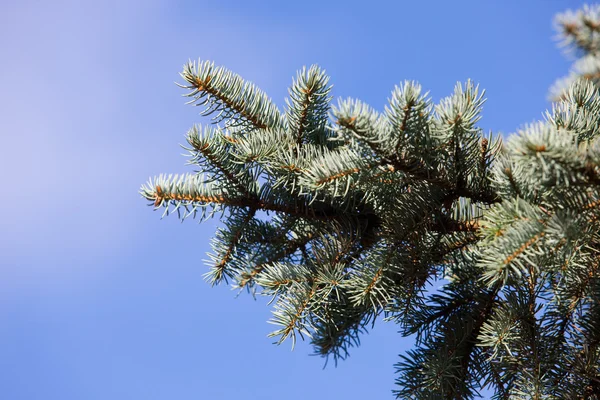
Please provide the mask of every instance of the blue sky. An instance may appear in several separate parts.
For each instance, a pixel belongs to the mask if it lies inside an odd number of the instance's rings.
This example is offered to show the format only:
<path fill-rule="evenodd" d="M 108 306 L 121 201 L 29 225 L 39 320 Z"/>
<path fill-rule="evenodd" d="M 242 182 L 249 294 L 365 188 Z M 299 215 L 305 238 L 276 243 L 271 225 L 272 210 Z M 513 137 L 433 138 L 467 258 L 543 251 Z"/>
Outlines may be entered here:
<path fill-rule="evenodd" d="M 292 353 L 288 342 L 276 347 L 266 335 L 273 328 L 265 322 L 271 317 L 265 299 L 240 296 L 225 286 L 212 288 L 202 280 L 208 242 L 219 222 L 215 220 L 199 225 L 193 220 L 162 219 L 138 195 L 139 186 L 153 175 L 191 171 L 181 154 L 186 130 L 201 119 L 197 109 L 184 105 L 178 72 L 188 59 L 211 59 L 259 85 L 282 109 L 292 77 L 303 65 L 320 64 L 332 78 L 334 98 L 355 96 L 382 110 L 394 86 L 406 79 L 416 79 L 437 100 L 449 94 L 456 82 L 471 78 L 488 91 L 481 127 L 508 134 L 524 124 L 539 119 L 549 105 L 546 93 L 556 78 L 567 74 L 570 62 L 555 45 L 552 17 L 567 8 L 579 8 L 584 2 L 543 0 L 490 2 L 476 1 L 285 1 L 23 1 L 0 4 L 0 89 L 0 136 L 0 193 L 3 211 L 0 233 L 0 398 L 14 400 L 161 399 L 392 398 L 394 364 L 413 341 L 401 338 L 392 324 L 379 323 L 344 363 L 323 369 L 323 359 L 308 356 L 311 347 L 300 343 Z"/>

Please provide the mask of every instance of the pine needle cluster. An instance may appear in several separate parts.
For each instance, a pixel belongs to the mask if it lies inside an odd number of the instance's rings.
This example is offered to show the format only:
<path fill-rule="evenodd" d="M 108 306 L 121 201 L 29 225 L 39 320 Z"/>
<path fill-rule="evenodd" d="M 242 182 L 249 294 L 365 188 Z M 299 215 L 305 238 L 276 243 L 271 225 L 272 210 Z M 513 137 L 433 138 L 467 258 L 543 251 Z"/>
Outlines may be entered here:
<path fill-rule="evenodd" d="M 309 338 L 317 354 L 343 360 L 378 318 L 397 323 L 404 335 L 415 335 L 416 347 L 399 360 L 396 396 L 401 399 L 474 399 L 482 388 L 493 387 L 496 399 L 600 399 L 600 95 L 585 61 L 575 71 L 544 120 L 526 127 L 505 141 L 479 127 L 485 92 L 470 81 L 456 86 L 452 94 L 435 104 L 418 83 L 407 81 L 394 88 L 383 113 L 354 98 L 332 103 L 330 79 L 318 65 L 302 69 L 292 81 L 285 109 L 282 113 L 260 89 L 233 73 L 208 61 L 187 62 L 181 75 L 191 104 L 202 107 L 202 115 L 212 115 L 213 125 L 191 127 L 186 138 L 190 164 L 199 167 L 199 173 L 157 176 L 141 187 L 141 194 L 166 215 L 176 212 L 180 218 L 208 218 L 222 212 L 223 224 L 214 237 L 207 280 L 212 284 L 231 283 L 235 288 L 272 297 L 275 340 Z M 599 46 L 600 8 L 590 7 L 558 17 L 565 44 L 583 53 L 586 60 L 595 60 Z M 442 283 L 439 290 L 431 291 L 433 282 Z"/>

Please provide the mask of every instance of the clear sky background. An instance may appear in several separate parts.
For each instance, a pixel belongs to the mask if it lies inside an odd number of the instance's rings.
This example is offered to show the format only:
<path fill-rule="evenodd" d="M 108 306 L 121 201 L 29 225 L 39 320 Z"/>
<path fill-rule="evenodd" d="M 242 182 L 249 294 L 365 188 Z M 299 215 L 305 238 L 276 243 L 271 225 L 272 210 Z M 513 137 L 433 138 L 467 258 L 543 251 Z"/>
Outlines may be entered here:
<path fill-rule="evenodd" d="M 308 356 L 312 349 L 304 342 L 290 352 L 291 342 L 276 347 L 266 335 L 272 330 L 266 299 L 239 296 L 225 286 L 212 288 L 201 279 L 207 267 L 202 263 L 218 219 L 199 225 L 191 219 L 182 224 L 175 218 L 162 219 L 137 193 L 141 184 L 157 174 L 191 172 L 179 146 L 192 123 L 203 122 L 196 108 L 184 105 L 183 91 L 173 84 L 187 59 L 215 60 L 264 89 L 282 109 L 293 76 L 303 65 L 320 64 L 332 78 L 334 98 L 355 96 L 382 110 L 394 86 L 406 79 L 418 80 L 436 101 L 450 94 L 456 82 L 471 78 L 488 91 L 481 127 L 506 134 L 540 118 L 549 105 L 546 93 L 556 78 L 567 74 L 570 62 L 555 45 L 552 21 L 555 14 L 568 8 L 580 8 L 582 1 L 529 0 L 477 1 L 160 1 L 56 1 L 6 0 L 0 3 L 0 208 L 0 398 L 8 400 L 233 399 L 314 399 L 392 398 L 394 364 L 413 341 L 399 336 L 394 325 L 380 322 L 344 363 L 323 369 L 324 359 Z"/>

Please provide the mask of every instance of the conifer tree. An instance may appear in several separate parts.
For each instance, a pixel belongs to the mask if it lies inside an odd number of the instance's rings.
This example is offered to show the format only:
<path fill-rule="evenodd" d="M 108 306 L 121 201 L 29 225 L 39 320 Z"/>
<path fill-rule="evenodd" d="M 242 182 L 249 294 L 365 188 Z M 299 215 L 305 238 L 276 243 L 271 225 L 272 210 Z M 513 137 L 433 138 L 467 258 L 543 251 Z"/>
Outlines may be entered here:
<path fill-rule="evenodd" d="M 574 11 L 569 10 L 558 15 L 555 20 L 555 26 L 558 33 L 558 38 L 567 55 L 575 59 L 570 71 L 569 75 L 558 80 L 551 89 L 550 98 L 554 100 L 560 99 L 562 93 L 578 79 L 586 79 L 591 81 L 597 85 L 600 83 L 600 23 L 600 7 L 585 5 L 582 9 Z"/>
<path fill-rule="evenodd" d="M 398 361 L 395 396 L 401 399 L 474 399 L 482 388 L 492 388 L 496 399 L 600 399 L 600 95 L 593 79 L 570 79 L 544 120 L 526 127 L 505 141 L 478 128 L 485 93 L 470 81 L 457 85 L 451 95 L 435 105 L 418 83 L 406 81 L 394 89 L 383 113 L 358 100 L 346 99 L 331 106 L 329 77 L 317 66 L 301 69 L 292 83 L 285 109 L 282 113 L 261 90 L 224 68 L 200 61 L 187 63 L 181 75 L 191 103 L 202 107 L 202 115 L 212 115 L 213 126 L 193 126 L 186 135 L 191 164 L 199 166 L 199 173 L 157 176 L 141 187 L 141 194 L 166 215 L 176 212 L 182 220 L 190 216 L 208 218 L 222 211 L 224 224 L 212 242 L 211 268 L 206 277 L 211 284 L 231 283 L 239 289 L 272 297 L 276 342 L 308 337 L 318 354 L 340 360 L 378 318 L 397 323 L 404 335 L 414 335 L 417 346 Z M 558 18 L 565 44 L 578 49 L 584 61 L 577 61 L 574 73 L 588 78 L 599 46 L 600 7 L 588 7 L 578 13 L 568 12 Z M 441 281 L 441 290 L 431 291 L 433 281 Z"/>

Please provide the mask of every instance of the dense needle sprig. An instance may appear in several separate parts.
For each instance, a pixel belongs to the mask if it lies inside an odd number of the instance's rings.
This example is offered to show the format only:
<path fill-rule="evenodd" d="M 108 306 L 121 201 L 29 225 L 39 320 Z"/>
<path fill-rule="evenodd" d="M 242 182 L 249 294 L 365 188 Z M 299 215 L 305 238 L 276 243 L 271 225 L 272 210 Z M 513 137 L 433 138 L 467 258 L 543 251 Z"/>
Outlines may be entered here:
<path fill-rule="evenodd" d="M 199 168 L 198 174 L 162 175 L 142 186 L 141 194 L 166 215 L 176 211 L 182 219 L 199 214 L 206 219 L 221 210 L 225 224 L 214 237 L 207 280 L 213 284 L 232 282 L 235 287 L 272 297 L 276 343 L 309 337 L 317 354 L 342 360 L 379 317 L 398 323 L 403 334 L 416 336 L 416 347 L 400 358 L 395 396 L 402 399 L 473 399 L 483 387 L 493 387 L 496 399 L 600 399 L 600 98 L 593 69 L 599 47 L 600 8 L 587 6 L 583 11 L 566 13 L 557 19 L 566 45 L 587 57 L 576 69 L 576 75 L 562 88 L 545 120 L 525 127 L 503 143 L 497 135 L 485 134 L 479 126 L 485 93 L 470 81 L 456 85 L 454 92 L 435 105 L 417 82 L 404 82 L 395 88 L 383 113 L 359 100 L 346 99 L 331 107 L 329 78 L 320 67 L 303 68 L 292 82 L 285 112 L 280 112 L 262 91 L 226 69 L 207 62 L 187 63 L 182 74 L 192 103 L 202 107 L 202 115 L 212 115 L 214 126 L 195 126 L 186 134 L 189 163 Z M 439 291 L 430 290 L 433 281 L 439 281 Z"/>

